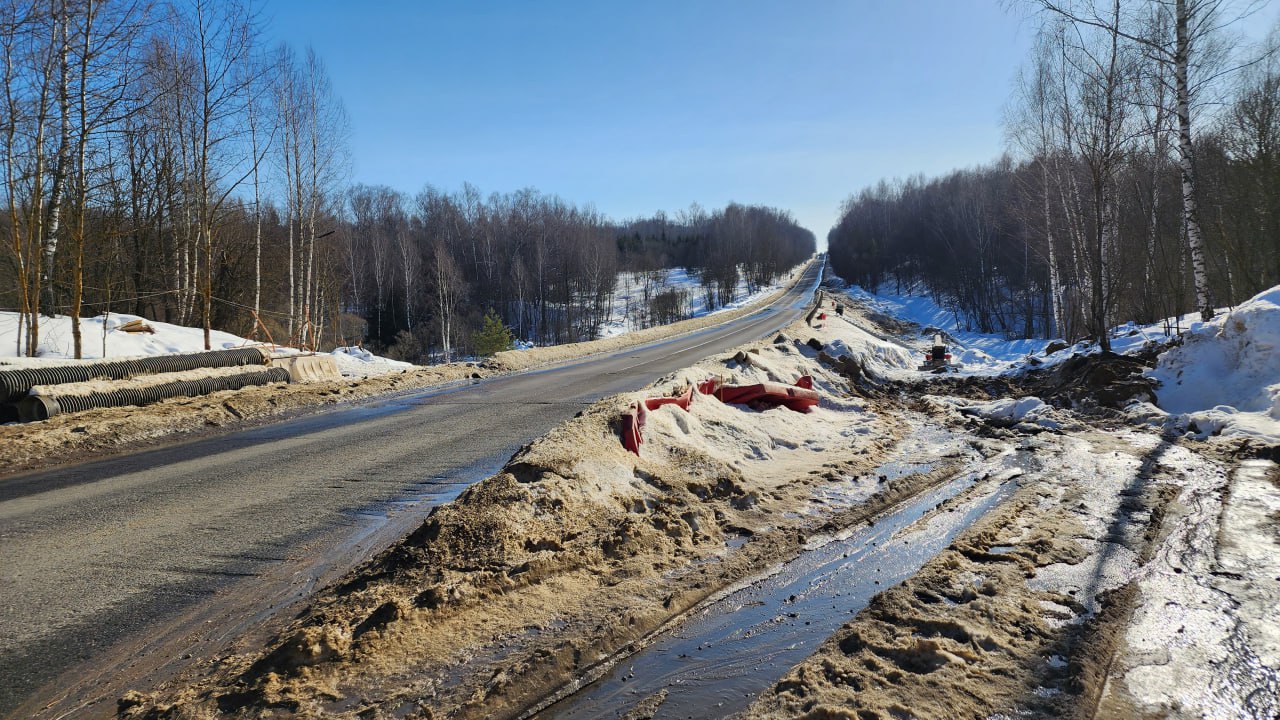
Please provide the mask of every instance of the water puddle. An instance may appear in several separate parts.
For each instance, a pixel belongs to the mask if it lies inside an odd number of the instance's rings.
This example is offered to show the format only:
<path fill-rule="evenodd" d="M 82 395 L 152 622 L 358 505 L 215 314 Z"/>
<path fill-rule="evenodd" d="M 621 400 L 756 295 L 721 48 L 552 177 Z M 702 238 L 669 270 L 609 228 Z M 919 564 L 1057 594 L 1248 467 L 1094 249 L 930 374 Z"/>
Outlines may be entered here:
<path fill-rule="evenodd" d="M 947 546 L 955 536 L 1009 495 L 1015 487 L 1012 456 L 1006 456 L 962 475 L 866 525 L 806 551 L 765 578 L 712 603 L 634 655 L 623 660 L 605 676 L 534 716 L 539 719 L 618 718 L 642 704 L 647 710 L 657 705 L 653 718 L 722 718 L 745 709 L 759 692 L 769 687 L 867 604 L 873 595 L 915 574 L 925 562 Z M 932 512 L 938 504 L 972 488 L 972 492 L 950 505 L 950 512 Z M 990 473 L 1003 467 L 1007 472 Z"/>

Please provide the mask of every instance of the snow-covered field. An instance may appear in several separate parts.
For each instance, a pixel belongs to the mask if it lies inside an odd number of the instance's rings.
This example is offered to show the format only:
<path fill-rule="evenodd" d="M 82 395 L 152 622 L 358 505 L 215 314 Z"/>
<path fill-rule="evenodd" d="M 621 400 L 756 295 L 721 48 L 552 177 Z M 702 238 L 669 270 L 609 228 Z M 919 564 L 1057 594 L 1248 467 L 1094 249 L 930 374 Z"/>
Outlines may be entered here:
<path fill-rule="evenodd" d="M 203 330 L 150 320 L 133 315 L 113 313 L 108 316 L 81 318 L 82 354 L 84 360 L 132 358 L 201 351 L 205 350 Z M 40 350 L 35 358 L 18 356 L 19 314 L 12 312 L 0 312 L 0 367 L 32 367 L 75 362 L 71 318 L 67 316 L 40 317 Z M 349 377 L 366 377 L 411 369 L 414 365 L 377 356 L 360 348 L 336 348 L 331 354 L 343 375 Z M 211 336 L 211 349 L 220 350 L 264 344 L 221 331 L 212 331 Z M 125 332 L 118 328 L 134 320 L 142 321 L 155 332 Z M 269 346 L 274 353 L 294 354 L 301 352 L 293 348 Z"/>

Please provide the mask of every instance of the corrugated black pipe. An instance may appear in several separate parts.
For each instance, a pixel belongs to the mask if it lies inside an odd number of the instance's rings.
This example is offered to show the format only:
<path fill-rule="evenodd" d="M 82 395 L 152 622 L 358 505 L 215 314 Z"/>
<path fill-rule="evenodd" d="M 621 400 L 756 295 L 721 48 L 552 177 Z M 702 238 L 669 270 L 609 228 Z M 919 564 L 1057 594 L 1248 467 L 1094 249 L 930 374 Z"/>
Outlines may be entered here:
<path fill-rule="evenodd" d="M 253 385 L 263 385 L 275 382 L 289 382 L 289 373 L 283 368 L 269 368 L 233 375 L 203 378 L 198 380 L 178 381 L 139 388 L 126 388 L 104 392 L 96 392 L 83 395 L 33 395 L 24 398 L 17 404 L 21 419 L 25 422 L 47 419 L 61 413 L 78 412 L 96 408 L 145 405 L 173 397 L 202 395 L 222 390 L 234 390 Z"/>
<path fill-rule="evenodd" d="M 32 387 L 86 381 L 97 378 L 122 379 L 149 373 L 177 372 L 205 368 L 230 367 L 267 364 L 270 355 L 258 346 L 225 350 L 160 356 L 128 360 L 0 371 L 0 403 L 17 400 L 28 393 Z"/>

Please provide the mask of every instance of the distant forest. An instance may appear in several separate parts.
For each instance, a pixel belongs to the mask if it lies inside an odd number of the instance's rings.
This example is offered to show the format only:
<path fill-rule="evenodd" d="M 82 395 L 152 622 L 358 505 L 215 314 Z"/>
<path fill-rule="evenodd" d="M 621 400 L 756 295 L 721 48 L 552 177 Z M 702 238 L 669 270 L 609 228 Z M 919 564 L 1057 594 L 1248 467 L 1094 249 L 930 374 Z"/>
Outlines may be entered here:
<path fill-rule="evenodd" d="M 1057 3 L 1029 2 L 1040 25 L 1036 45 L 1017 82 L 1006 120 L 1012 153 L 991 164 L 931 179 L 919 177 L 876 185 L 850 197 L 828 239 L 832 266 L 843 277 L 868 287 L 921 287 L 953 307 L 975 330 L 1030 337 L 1095 338 L 1108 347 L 1107 329 L 1122 321 L 1152 322 L 1197 311 L 1207 320 L 1216 306 L 1233 305 L 1280 281 L 1280 62 L 1277 33 L 1262 47 L 1246 47 L 1230 31 L 1248 18 L 1248 10 L 1232 16 L 1232 3 L 1207 0 Z"/>
<path fill-rule="evenodd" d="M 618 273 L 683 265 L 696 273 L 711 308 L 727 302 L 740 278 L 750 286 L 768 284 L 815 252 L 815 237 L 781 210 L 733 204 L 711 212 L 694 206 L 676 215 L 620 222 L 534 189 L 486 195 L 468 185 L 453 193 L 427 187 L 418 193 L 348 183 L 347 117 L 317 53 L 263 45 L 259 19 L 242 0 L 176 0 L 146 4 L 129 0 L 0 0 L 0 149 L 3 159 L 0 270 L 0 308 L 21 312 L 18 354 L 34 353 L 43 316 L 55 312 L 75 318 L 75 356 L 81 355 L 79 318 L 117 311 L 192 326 L 214 329 L 315 348 L 361 343 L 411 361 L 447 360 L 475 350 L 472 336 L 492 314 L 519 339 L 544 344 L 591 339 L 606 319 Z M 648 317 L 680 318 L 681 304 L 657 297 Z"/>

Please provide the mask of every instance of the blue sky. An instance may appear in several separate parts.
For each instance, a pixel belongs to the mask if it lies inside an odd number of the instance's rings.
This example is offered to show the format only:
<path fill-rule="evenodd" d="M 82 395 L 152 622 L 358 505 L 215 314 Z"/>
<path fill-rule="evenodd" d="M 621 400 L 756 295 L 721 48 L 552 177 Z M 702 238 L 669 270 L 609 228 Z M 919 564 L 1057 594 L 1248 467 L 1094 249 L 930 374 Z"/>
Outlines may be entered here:
<path fill-rule="evenodd" d="M 267 38 L 317 48 L 351 117 L 352 180 L 416 191 L 427 183 L 454 190 L 467 180 L 486 192 L 534 187 L 621 219 L 700 204 L 710 210 L 733 200 L 788 209 L 823 242 L 845 196 L 883 177 L 934 174 L 995 159 L 1004 150 L 1000 114 L 1034 29 L 992 0 L 817 1 L 555 2 L 462 2 L 267 0 L 263 6 Z"/>

